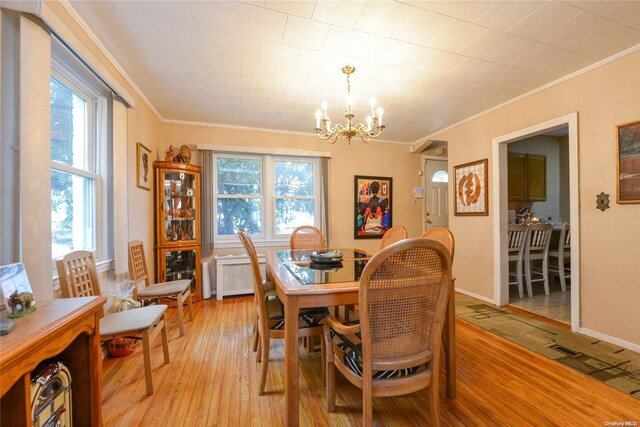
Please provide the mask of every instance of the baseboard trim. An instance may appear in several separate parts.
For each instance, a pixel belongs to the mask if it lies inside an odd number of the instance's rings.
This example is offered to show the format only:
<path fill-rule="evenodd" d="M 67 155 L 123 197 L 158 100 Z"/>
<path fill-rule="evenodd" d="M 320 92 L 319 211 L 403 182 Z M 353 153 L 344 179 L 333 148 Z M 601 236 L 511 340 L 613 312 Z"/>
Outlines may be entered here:
<path fill-rule="evenodd" d="M 582 334 L 596 338 L 607 342 L 624 348 L 633 351 L 640 353 L 640 344 L 633 343 L 628 341 L 624 340 L 596 331 L 586 328 L 580 327 L 577 332 Z"/>
<path fill-rule="evenodd" d="M 495 301 L 491 298 L 486 297 L 460 288 L 455 287 L 455 291 L 457 292 L 483 301 L 489 303 L 493 305 L 495 305 Z"/>

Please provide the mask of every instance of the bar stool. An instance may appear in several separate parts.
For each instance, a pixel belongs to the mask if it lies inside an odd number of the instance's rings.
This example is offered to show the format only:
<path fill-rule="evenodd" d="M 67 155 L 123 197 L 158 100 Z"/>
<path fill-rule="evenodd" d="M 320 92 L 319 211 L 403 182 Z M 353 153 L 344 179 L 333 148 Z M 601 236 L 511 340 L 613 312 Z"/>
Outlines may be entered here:
<path fill-rule="evenodd" d="M 516 263 L 516 272 L 509 272 L 509 277 L 515 277 L 516 281 L 509 281 L 508 285 L 516 285 L 517 283 L 520 298 L 524 298 L 523 285 L 523 276 L 522 271 L 524 250 L 527 239 L 528 231 L 528 224 L 508 224 L 508 262 L 515 261 Z"/>
<path fill-rule="evenodd" d="M 533 224 L 529 226 L 529 230 L 524 251 L 525 274 L 526 278 L 528 294 L 529 298 L 533 296 L 532 286 L 532 282 L 539 281 L 544 281 L 545 295 L 549 295 L 548 264 L 548 259 L 549 245 L 553 227 L 552 224 Z M 542 270 L 532 270 L 531 266 L 531 262 L 536 260 L 542 260 Z M 543 277 L 539 279 L 532 279 L 532 274 L 536 274 Z"/>
<path fill-rule="evenodd" d="M 553 258 L 558 262 L 554 265 L 550 263 L 549 268 L 550 272 L 558 273 L 560 278 L 562 292 L 566 292 L 566 279 L 572 277 L 570 276 L 571 268 L 566 266 L 566 260 L 570 258 L 571 236 L 569 223 L 564 223 L 561 228 L 560 237 L 557 250 L 549 251 L 549 258 Z"/>

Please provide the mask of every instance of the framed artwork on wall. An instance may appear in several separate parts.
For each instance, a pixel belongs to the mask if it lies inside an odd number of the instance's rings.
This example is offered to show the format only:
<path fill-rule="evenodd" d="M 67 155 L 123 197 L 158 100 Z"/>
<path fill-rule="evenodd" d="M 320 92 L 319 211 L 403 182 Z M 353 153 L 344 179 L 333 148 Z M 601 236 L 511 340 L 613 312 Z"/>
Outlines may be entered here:
<path fill-rule="evenodd" d="M 488 216 L 489 211 L 488 202 L 488 159 L 484 159 L 456 166 L 454 166 L 455 188 L 454 216 Z"/>
<path fill-rule="evenodd" d="M 638 121 L 622 124 L 617 126 L 617 204 L 640 204 L 640 120 Z"/>
<path fill-rule="evenodd" d="M 136 159 L 137 169 L 137 187 L 150 191 L 151 189 L 151 180 L 152 180 L 150 172 L 151 166 L 151 160 L 150 156 L 152 151 L 144 145 L 138 141 L 137 146 L 137 155 Z"/>
<path fill-rule="evenodd" d="M 355 198 L 354 221 L 354 239 L 381 238 L 388 229 L 392 227 L 392 177 L 354 176 L 354 182 L 355 186 L 354 193 Z"/>

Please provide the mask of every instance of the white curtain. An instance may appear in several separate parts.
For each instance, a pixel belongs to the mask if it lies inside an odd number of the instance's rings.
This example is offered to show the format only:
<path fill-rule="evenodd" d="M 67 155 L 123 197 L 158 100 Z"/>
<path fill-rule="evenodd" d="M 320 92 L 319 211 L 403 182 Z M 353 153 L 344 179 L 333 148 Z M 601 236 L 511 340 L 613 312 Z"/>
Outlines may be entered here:
<path fill-rule="evenodd" d="M 327 246 L 330 247 L 329 218 L 328 214 L 330 210 L 328 205 L 329 203 L 329 176 L 330 158 L 324 157 L 320 157 L 320 180 L 321 186 L 320 190 L 321 214 L 321 229 L 325 237 Z"/>
<path fill-rule="evenodd" d="M 213 187 L 213 175 L 215 168 L 215 154 L 213 150 L 200 150 L 202 165 L 201 198 L 201 230 L 202 253 L 208 253 L 213 252 L 214 248 L 215 229 L 214 224 L 215 219 L 214 216 L 215 190 Z"/>
<path fill-rule="evenodd" d="M 113 229 L 114 240 L 113 245 L 115 270 L 115 274 L 119 275 L 128 271 L 128 239 L 129 241 L 127 178 L 128 170 L 127 135 L 128 123 L 127 106 L 121 102 L 116 98 L 112 98 L 112 116 L 113 120 L 112 127 L 113 159 Z"/>

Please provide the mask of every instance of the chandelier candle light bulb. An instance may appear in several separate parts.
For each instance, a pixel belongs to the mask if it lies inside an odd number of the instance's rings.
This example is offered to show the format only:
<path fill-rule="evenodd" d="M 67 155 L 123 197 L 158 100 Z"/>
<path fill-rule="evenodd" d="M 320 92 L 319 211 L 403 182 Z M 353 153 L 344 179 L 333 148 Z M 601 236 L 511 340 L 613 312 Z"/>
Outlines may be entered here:
<path fill-rule="evenodd" d="M 330 119 L 327 112 L 327 100 L 323 100 L 321 107 L 324 114 L 322 117 L 320 109 L 316 111 L 316 133 L 320 139 L 327 140 L 332 144 L 336 142 L 339 137 L 347 138 L 349 145 L 352 138 L 356 136 L 366 143 L 372 138 L 376 138 L 380 136 L 385 127 L 382 123 L 382 119 L 383 109 L 378 107 L 376 115 L 376 100 L 373 96 L 370 100 L 371 110 L 371 116 L 367 117 L 365 125 L 361 123 L 353 124 L 353 120 L 355 116 L 352 111 L 354 99 L 351 94 L 350 81 L 350 75 L 355 72 L 355 67 L 347 65 L 342 68 L 342 72 L 347 75 L 347 93 L 345 99 L 347 106 L 344 116 L 346 120 L 345 125 L 337 124 L 332 128 Z"/>

